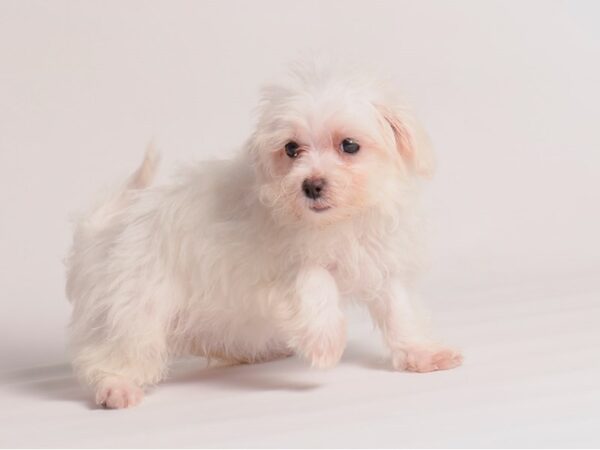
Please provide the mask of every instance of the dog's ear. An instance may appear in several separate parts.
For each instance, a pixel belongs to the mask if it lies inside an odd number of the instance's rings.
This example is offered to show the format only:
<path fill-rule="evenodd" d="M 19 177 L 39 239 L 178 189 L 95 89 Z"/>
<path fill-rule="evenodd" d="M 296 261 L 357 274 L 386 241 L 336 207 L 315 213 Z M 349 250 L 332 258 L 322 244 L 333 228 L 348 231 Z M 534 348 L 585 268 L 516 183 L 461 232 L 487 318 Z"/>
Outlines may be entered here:
<path fill-rule="evenodd" d="M 406 163 L 410 170 L 417 175 L 426 178 L 430 178 L 433 174 L 435 170 L 435 161 L 431 144 L 429 138 L 424 130 L 411 112 L 401 107 L 393 107 L 381 105 L 376 105 L 377 109 L 387 124 L 392 129 L 397 150 Z"/>

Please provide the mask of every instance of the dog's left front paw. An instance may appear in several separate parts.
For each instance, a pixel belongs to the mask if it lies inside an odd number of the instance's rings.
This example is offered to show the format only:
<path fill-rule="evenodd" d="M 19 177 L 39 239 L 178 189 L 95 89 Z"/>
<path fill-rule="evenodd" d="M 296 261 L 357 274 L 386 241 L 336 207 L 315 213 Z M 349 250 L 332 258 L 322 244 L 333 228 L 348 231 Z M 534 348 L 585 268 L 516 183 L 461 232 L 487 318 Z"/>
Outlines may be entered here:
<path fill-rule="evenodd" d="M 463 357 L 461 353 L 452 349 L 435 345 L 411 345 L 394 350 L 392 354 L 392 361 L 393 365 L 396 370 L 403 370 L 420 373 L 451 369 L 460 366 L 463 361 Z"/>

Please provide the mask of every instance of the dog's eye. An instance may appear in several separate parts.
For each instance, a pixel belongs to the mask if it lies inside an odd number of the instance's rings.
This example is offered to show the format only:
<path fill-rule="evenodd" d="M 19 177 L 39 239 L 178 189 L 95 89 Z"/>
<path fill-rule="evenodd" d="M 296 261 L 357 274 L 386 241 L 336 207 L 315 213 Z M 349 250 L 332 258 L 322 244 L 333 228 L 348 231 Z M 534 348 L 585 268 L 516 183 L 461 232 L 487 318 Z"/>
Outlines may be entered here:
<path fill-rule="evenodd" d="M 287 155 L 291 158 L 295 158 L 298 154 L 299 144 L 294 141 L 289 141 L 285 146 L 285 151 Z"/>
<path fill-rule="evenodd" d="M 346 153 L 353 154 L 358 152 L 360 148 L 360 145 L 352 139 L 350 138 L 346 138 L 341 142 L 340 147 L 342 151 Z"/>

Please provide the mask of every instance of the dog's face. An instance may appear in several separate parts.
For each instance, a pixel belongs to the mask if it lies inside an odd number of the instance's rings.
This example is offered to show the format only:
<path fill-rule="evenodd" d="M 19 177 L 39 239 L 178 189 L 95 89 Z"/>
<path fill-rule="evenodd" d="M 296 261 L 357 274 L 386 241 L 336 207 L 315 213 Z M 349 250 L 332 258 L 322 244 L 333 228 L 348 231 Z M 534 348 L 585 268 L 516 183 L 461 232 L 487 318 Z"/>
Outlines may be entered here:
<path fill-rule="evenodd" d="M 302 77 L 302 82 L 291 88 L 273 87 L 265 91 L 262 112 L 257 129 L 251 141 L 259 182 L 259 194 L 263 202 L 270 207 L 280 220 L 318 224 L 327 224 L 352 217 L 371 208 L 388 206 L 411 176 L 431 170 L 429 150 L 413 119 L 396 107 L 388 106 L 380 92 L 371 85 L 330 80 L 312 84 Z"/>

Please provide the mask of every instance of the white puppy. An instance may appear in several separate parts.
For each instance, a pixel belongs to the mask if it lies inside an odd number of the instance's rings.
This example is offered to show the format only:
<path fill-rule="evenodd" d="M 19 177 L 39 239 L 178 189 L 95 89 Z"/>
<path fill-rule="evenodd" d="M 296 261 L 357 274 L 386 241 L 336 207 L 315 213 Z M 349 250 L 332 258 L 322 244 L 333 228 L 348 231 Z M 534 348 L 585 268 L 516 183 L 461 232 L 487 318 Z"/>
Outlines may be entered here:
<path fill-rule="evenodd" d="M 141 400 L 144 387 L 164 378 L 169 359 L 184 353 L 233 362 L 260 362 L 296 353 L 317 367 L 335 366 L 344 351 L 346 334 L 343 306 L 350 302 L 364 303 L 383 334 L 396 369 L 423 372 L 456 367 L 462 362 L 460 354 L 432 341 L 417 310 L 412 293 L 421 262 L 420 223 L 417 205 L 418 178 L 431 173 L 433 162 L 428 140 L 404 105 L 397 101 L 384 85 L 358 76 L 341 77 L 310 68 L 296 69 L 289 83 L 264 89 L 257 128 L 234 160 L 201 163 L 187 170 L 171 185 L 151 187 L 157 161 L 152 150 L 127 183 L 86 215 L 77 225 L 68 265 L 67 294 L 74 307 L 71 329 L 74 368 L 83 381 L 95 389 L 97 403 L 113 409 L 133 406 Z"/>

